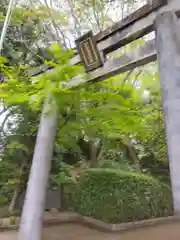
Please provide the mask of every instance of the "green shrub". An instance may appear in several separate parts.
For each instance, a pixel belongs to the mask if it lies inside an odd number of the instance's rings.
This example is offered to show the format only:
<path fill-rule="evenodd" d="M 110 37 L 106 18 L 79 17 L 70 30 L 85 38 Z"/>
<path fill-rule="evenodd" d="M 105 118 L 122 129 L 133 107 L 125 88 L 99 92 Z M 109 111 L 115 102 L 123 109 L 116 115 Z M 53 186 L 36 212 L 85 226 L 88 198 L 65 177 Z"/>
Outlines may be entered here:
<path fill-rule="evenodd" d="M 172 202 L 171 191 L 169 187 L 161 183 L 157 180 L 151 177 L 136 173 L 119 171 L 112 169 L 89 169 L 81 177 L 74 196 L 74 209 L 81 214 L 87 216 L 91 216 L 106 222 L 116 223 L 147 219 L 167 216 L 172 215 Z"/>
<path fill-rule="evenodd" d="M 13 216 L 11 216 L 10 219 L 10 225 L 15 225 L 16 222 L 16 218 Z"/>
<path fill-rule="evenodd" d="M 0 206 L 5 206 L 8 202 L 8 198 L 6 196 L 2 195 L 0 197 Z"/>
<path fill-rule="evenodd" d="M 101 168 L 116 169 L 116 170 L 118 169 L 122 171 L 135 171 L 132 166 L 130 166 L 127 162 L 123 163 L 125 162 L 120 163 L 115 161 L 104 160 L 102 161 L 101 162 L 99 167 Z"/>

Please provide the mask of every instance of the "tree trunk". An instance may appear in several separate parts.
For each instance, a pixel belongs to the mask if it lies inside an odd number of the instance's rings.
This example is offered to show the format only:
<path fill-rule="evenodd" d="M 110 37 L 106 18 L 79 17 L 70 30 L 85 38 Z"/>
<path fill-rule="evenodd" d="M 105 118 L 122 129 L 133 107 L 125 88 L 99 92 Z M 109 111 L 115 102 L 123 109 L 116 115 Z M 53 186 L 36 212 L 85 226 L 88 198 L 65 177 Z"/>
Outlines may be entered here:
<path fill-rule="evenodd" d="M 90 166 L 93 167 L 97 167 L 98 165 L 99 158 L 101 153 L 101 146 L 102 148 L 101 144 L 101 141 L 100 141 L 97 143 L 93 142 L 95 141 L 91 141 L 89 142 L 90 146 Z"/>
<path fill-rule="evenodd" d="M 19 182 L 16 186 L 16 188 L 15 188 L 11 202 L 9 206 L 9 213 L 11 213 L 11 215 L 14 211 L 17 200 L 20 192 L 20 185 Z"/>
<path fill-rule="evenodd" d="M 96 159 L 97 152 L 97 148 L 92 140 L 90 143 L 90 166 L 93 167 L 97 167 L 97 160 L 96 162 L 97 158 Z"/>
<path fill-rule="evenodd" d="M 53 146 L 56 130 L 57 112 L 55 104 L 50 96 L 45 102 L 43 109 L 35 147 L 33 159 L 27 188 L 26 195 L 24 203 L 19 232 L 18 240 L 40 240 L 41 238 L 42 223 L 44 212 L 45 199 L 48 180 L 51 164 L 53 150 Z"/>
<path fill-rule="evenodd" d="M 180 215 L 180 149 L 179 145 L 180 139 L 180 26 L 178 18 L 174 12 L 163 12 L 158 15 L 155 21 L 156 39 L 156 44 L 158 60 L 160 72 L 160 79 L 163 96 L 163 105 L 167 138 L 168 142 L 168 152 L 169 160 L 170 172 L 172 187 L 175 214 Z"/>
<path fill-rule="evenodd" d="M 133 161 L 137 172 L 141 172 L 141 170 L 138 157 L 133 146 L 132 145 L 130 140 L 127 136 L 125 139 L 125 142 L 128 149 L 130 155 Z"/>
<path fill-rule="evenodd" d="M 24 171 L 24 169 L 26 165 L 26 158 L 23 158 L 19 174 L 19 182 L 16 184 L 13 195 L 11 202 L 9 206 L 9 212 L 12 213 L 14 212 L 15 207 L 18 197 L 19 196 L 21 187 L 20 188 L 22 176 Z"/>

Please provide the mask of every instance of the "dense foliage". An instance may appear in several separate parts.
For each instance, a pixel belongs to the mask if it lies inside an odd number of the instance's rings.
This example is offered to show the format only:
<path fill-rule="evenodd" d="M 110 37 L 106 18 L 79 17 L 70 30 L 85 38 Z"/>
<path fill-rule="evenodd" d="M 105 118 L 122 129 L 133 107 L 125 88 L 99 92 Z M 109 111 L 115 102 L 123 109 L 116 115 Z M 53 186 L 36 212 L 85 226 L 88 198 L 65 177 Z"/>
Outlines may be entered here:
<path fill-rule="evenodd" d="M 161 183 L 155 179 L 141 174 L 126 172 L 109 169 L 88 169 L 81 177 L 74 197 L 75 209 L 84 216 L 91 216 L 106 222 L 116 223 L 147 219 L 152 218 L 168 216 L 172 214 L 172 206 L 171 191 L 169 187 Z"/>

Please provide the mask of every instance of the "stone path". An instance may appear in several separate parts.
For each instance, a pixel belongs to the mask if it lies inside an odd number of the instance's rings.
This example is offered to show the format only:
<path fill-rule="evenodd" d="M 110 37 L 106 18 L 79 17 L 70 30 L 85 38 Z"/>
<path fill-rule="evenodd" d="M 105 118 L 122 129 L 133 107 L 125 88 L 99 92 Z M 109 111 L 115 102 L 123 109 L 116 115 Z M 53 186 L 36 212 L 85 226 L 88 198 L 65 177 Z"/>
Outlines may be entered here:
<path fill-rule="evenodd" d="M 58 226 L 49 227 L 44 229 L 43 232 L 43 240 L 162 240 L 179 240 L 180 238 L 180 222 L 176 222 L 169 224 L 165 224 L 158 226 L 139 229 L 124 232 L 116 233 L 105 233 L 94 230 L 77 224 L 62 224 Z M 17 232 L 1 232 L 0 235 L 0 240 L 16 240 L 17 236 Z"/>

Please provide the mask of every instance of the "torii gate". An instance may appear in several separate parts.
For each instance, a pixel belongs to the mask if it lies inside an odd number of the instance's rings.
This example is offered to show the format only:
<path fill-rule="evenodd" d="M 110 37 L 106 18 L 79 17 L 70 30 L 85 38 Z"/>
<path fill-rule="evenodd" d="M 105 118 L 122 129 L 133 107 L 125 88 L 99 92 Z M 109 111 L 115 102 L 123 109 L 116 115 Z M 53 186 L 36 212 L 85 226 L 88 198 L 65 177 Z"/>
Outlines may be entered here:
<path fill-rule="evenodd" d="M 79 52 L 72 59 L 72 64 L 83 63 L 90 76 L 85 82 L 74 80 L 70 81 L 70 87 L 76 86 L 88 82 L 92 82 L 101 81 L 115 75 L 149 63 L 158 59 L 163 102 L 168 149 L 170 171 L 174 206 L 174 213 L 180 216 L 180 129 L 180 27 L 178 18 L 180 15 L 180 0 L 150 0 L 148 3 L 116 24 L 95 36 L 90 33 L 86 34 L 76 41 L 77 48 Z M 107 54 L 122 47 L 131 42 L 155 30 L 156 36 L 154 40 L 147 41 L 144 45 L 138 48 L 135 52 L 129 53 L 116 59 L 110 60 L 105 59 Z M 31 76 L 35 76 L 45 72 L 54 71 L 45 65 L 28 72 Z M 39 194 L 31 189 L 27 193 Z M 36 180 L 41 180 L 42 176 L 36 175 Z M 31 174 L 35 176 L 35 171 L 31 169 Z M 36 198 L 34 204 L 40 204 Z M 32 222 L 33 221 L 31 212 L 29 211 L 30 216 Z M 41 151 L 45 151 L 46 145 Z M 33 240 L 39 240 L 39 238 L 33 238 Z M 30 204 L 27 199 L 26 205 Z M 43 190 L 46 186 L 42 184 Z M 41 218 L 43 213 L 38 216 Z M 41 161 L 38 165 L 41 166 Z M 42 163 L 42 168 L 44 163 Z"/>

